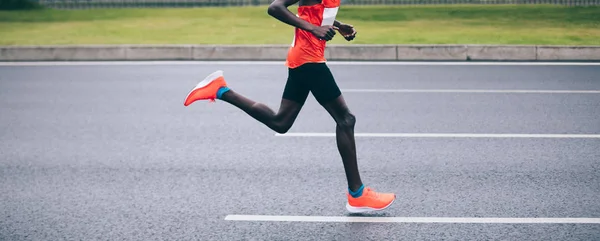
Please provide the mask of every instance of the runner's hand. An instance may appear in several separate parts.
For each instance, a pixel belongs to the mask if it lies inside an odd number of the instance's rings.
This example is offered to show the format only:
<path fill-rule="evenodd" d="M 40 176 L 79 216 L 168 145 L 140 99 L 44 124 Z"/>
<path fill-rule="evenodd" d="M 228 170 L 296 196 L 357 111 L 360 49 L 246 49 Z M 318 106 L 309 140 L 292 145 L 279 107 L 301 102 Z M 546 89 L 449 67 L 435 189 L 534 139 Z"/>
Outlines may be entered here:
<path fill-rule="evenodd" d="M 349 24 L 346 24 L 342 23 L 337 27 L 336 26 L 335 30 L 339 31 L 342 36 L 348 41 L 352 41 L 355 37 L 357 33 L 353 26 Z"/>
<path fill-rule="evenodd" d="M 336 34 L 335 30 L 333 26 L 320 26 L 316 27 L 311 31 L 313 35 L 315 35 L 317 38 L 328 41 L 332 39 L 335 35 Z"/>

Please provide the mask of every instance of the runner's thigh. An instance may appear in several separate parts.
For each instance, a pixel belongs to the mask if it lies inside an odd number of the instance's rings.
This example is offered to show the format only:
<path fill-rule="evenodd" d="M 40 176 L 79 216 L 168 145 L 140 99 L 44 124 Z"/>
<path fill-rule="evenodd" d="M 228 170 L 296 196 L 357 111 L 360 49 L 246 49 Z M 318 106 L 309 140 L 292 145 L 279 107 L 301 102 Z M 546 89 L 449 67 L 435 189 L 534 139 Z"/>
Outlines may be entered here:
<path fill-rule="evenodd" d="M 284 90 L 282 98 L 298 103 L 301 107 L 305 102 L 310 91 L 310 84 L 307 80 L 305 76 L 307 71 L 305 66 L 301 66 L 294 69 L 289 69 L 288 74 L 288 78 Z"/>
<path fill-rule="evenodd" d="M 341 95 L 341 92 L 328 66 L 324 63 L 318 63 L 310 65 L 311 69 L 310 73 L 311 77 L 311 91 L 316 100 L 323 106 Z"/>

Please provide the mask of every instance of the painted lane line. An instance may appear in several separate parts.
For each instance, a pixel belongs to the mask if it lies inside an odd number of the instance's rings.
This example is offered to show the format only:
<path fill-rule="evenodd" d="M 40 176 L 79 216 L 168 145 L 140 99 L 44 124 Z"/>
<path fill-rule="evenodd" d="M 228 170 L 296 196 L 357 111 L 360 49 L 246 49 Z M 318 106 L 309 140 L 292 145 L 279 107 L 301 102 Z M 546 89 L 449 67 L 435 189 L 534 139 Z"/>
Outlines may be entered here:
<path fill-rule="evenodd" d="M 496 90 L 474 89 L 342 89 L 342 92 L 349 93 L 509 93 L 524 94 L 528 93 L 535 94 L 600 94 L 600 90 L 508 90 Z"/>
<path fill-rule="evenodd" d="M 362 217 L 340 216 L 280 216 L 258 215 L 227 215 L 224 220 L 231 221 L 259 221 L 282 222 L 355 222 L 378 223 L 480 223 L 489 224 L 493 223 L 508 224 L 600 224 L 600 218 L 505 218 L 483 217 L 479 218 L 471 217 Z"/>
<path fill-rule="evenodd" d="M 484 134 L 468 133 L 354 133 L 355 137 L 372 137 L 391 138 L 395 137 L 408 138 L 600 138 L 600 134 L 490 134 L 482 133 Z M 336 133 L 287 133 L 283 134 L 275 133 L 275 136 L 284 137 L 335 137 Z"/>
<path fill-rule="evenodd" d="M 136 65 L 279 65 L 284 66 L 284 61 L 27 61 L 5 62 L 0 61 L 0 66 L 79 66 L 88 65 L 92 66 L 113 65 L 119 66 Z M 328 61 L 327 65 L 359 65 L 363 66 L 367 65 L 374 66 L 458 66 L 600 66 L 600 62 L 415 62 L 395 61 L 383 62 L 361 61 Z"/>

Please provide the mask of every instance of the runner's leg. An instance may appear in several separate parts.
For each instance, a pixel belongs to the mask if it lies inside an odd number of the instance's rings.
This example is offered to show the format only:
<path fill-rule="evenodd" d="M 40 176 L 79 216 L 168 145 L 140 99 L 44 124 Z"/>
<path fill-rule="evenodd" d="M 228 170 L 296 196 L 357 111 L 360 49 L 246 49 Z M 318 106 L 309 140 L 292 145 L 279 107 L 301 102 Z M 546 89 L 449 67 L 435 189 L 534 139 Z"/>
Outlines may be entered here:
<path fill-rule="evenodd" d="M 237 107 L 245 112 L 255 119 L 264 124 L 277 133 L 286 133 L 291 127 L 299 113 L 303 105 L 294 101 L 282 98 L 280 108 L 276 114 L 271 108 L 264 104 L 252 100 L 231 90 L 224 93 L 221 99 Z"/>
<path fill-rule="evenodd" d="M 354 128 L 356 120 L 355 116 L 350 112 L 338 87 L 329 69 L 323 62 L 319 64 L 313 64 L 313 70 L 309 71 L 314 75 L 311 88 L 313 94 L 319 103 L 323 106 L 336 122 L 336 141 L 337 147 L 342 159 L 349 188 L 353 193 L 359 190 L 363 184 L 360 177 L 357 162 L 356 148 L 354 136 Z"/>
<path fill-rule="evenodd" d="M 302 66 L 297 69 L 289 69 L 289 73 L 282 98 L 280 107 L 277 113 L 264 104 L 252 100 L 232 90 L 229 90 L 222 94 L 220 99 L 241 109 L 255 119 L 259 121 L 278 133 L 285 133 L 291 128 L 304 104 L 310 91 L 309 87 L 303 81 L 302 70 Z"/>
<path fill-rule="evenodd" d="M 395 201 L 395 194 L 389 193 L 376 192 L 372 189 L 363 185 L 358 169 L 357 160 L 356 149 L 354 137 L 354 127 L 356 122 L 356 118 L 350 111 L 328 67 L 324 64 L 315 65 L 315 69 L 310 72 L 315 74 L 311 86 L 311 91 L 317 100 L 328 112 L 332 116 L 336 123 L 336 140 L 338 149 L 342 158 L 348 183 L 348 202 L 345 206 L 349 212 L 356 213 L 371 211 L 382 210 L 390 206 Z"/>
<path fill-rule="evenodd" d="M 342 95 L 340 95 L 335 99 L 323 104 L 323 106 L 336 122 L 336 141 L 338 150 L 342 158 L 349 187 L 351 191 L 356 192 L 363 184 L 358 170 L 356 148 L 354 133 L 354 129 L 356 118 L 349 110 Z"/>

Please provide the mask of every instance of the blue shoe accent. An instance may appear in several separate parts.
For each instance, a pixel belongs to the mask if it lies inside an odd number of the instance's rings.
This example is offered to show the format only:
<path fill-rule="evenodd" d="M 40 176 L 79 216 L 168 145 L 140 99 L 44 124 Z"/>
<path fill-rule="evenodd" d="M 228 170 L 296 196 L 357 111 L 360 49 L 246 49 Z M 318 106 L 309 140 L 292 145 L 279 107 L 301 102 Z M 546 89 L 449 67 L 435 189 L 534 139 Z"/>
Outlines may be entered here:
<path fill-rule="evenodd" d="M 364 183 L 356 192 L 351 191 L 350 188 L 348 189 L 351 196 L 355 198 L 357 198 L 361 196 L 362 196 L 364 187 Z"/>
<path fill-rule="evenodd" d="M 230 90 L 230 88 L 226 86 L 224 86 L 220 88 L 219 89 L 217 93 L 217 98 L 220 99 L 221 99 L 221 96 L 226 92 Z"/>

